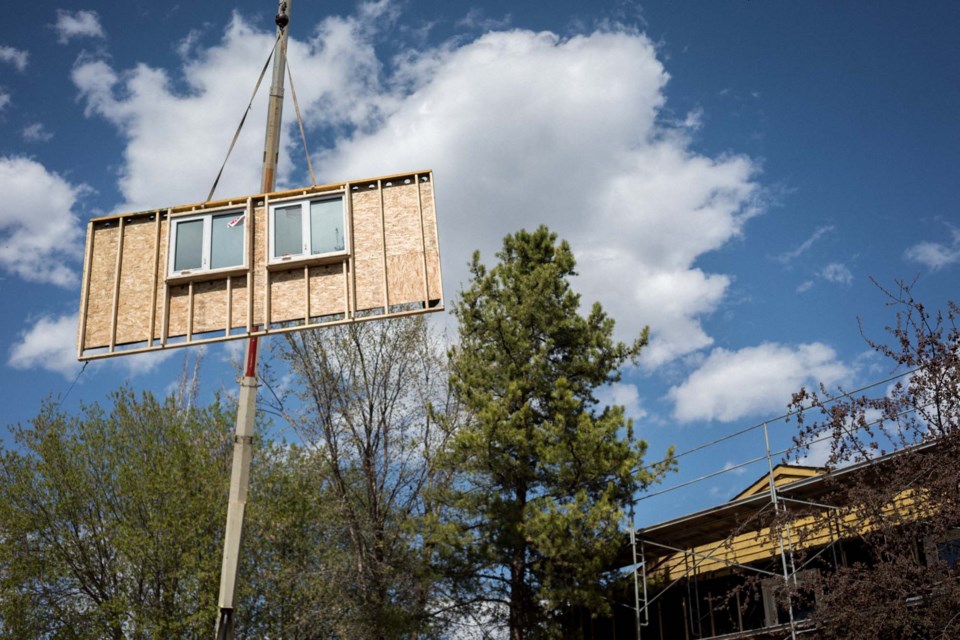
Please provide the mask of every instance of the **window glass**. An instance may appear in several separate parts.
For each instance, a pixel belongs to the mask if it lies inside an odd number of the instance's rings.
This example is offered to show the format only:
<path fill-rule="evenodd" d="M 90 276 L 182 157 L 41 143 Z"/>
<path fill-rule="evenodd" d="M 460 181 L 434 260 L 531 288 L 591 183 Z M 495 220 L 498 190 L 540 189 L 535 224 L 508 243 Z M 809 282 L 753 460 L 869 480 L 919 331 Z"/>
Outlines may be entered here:
<path fill-rule="evenodd" d="M 345 246 L 344 239 L 344 221 L 342 200 L 338 199 L 314 201 L 310 203 L 311 241 L 311 254 L 320 254 L 343 251 Z"/>
<path fill-rule="evenodd" d="M 176 242 L 173 271 L 179 271 L 202 268 L 203 238 L 203 219 L 177 222 L 175 229 Z"/>
<path fill-rule="evenodd" d="M 304 253 L 301 208 L 300 203 L 291 206 L 279 207 L 274 210 L 274 257 L 281 257 L 287 255 L 296 255 Z"/>
<path fill-rule="evenodd" d="M 243 265 L 244 225 L 242 221 L 231 227 L 229 223 L 242 217 L 242 213 L 233 212 L 212 217 L 211 230 L 210 269 L 217 269 Z"/>
<path fill-rule="evenodd" d="M 937 543 L 937 550 L 939 559 L 947 565 L 951 569 L 956 567 L 960 556 L 960 539 L 955 539 Z"/>

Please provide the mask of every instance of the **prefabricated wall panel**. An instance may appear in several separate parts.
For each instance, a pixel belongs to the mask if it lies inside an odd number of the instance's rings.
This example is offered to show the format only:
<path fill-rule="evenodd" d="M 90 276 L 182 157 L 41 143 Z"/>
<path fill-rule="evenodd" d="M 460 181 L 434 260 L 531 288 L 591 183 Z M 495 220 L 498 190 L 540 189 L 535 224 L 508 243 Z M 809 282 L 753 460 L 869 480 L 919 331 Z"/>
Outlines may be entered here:
<path fill-rule="evenodd" d="M 88 226 L 80 310 L 78 358 L 85 360 L 312 328 L 321 326 L 443 310 L 443 301 L 432 172 L 424 171 L 246 197 L 94 219 Z M 345 211 L 345 251 L 321 257 L 298 257 L 287 264 L 269 264 L 269 205 L 341 194 Z M 179 218 L 220 213 L 240 216 L 244 234 L 243 265 L 213 272 L 170 273 L 171 223 Z"/>

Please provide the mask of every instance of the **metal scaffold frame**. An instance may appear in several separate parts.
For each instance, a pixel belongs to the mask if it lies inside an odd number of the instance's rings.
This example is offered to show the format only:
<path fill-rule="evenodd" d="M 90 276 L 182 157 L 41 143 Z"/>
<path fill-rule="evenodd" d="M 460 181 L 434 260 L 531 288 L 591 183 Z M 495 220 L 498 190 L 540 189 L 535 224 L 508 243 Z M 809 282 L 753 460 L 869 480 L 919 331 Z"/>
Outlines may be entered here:
<path fill-rule="evenodd" d="M 693 638 L 706 639 L 746 638 L 758 635 L 794 640 L 806 629 L 795 615 L 794 605 L 788 591 L 786 601 L 787 622 L 745 630 L 740 609 L 740 594 L 736 592 L 738 627 L 735 633 L 718 635 L 715 630 L 712 593 L 707 595 L 708 610 L 705 616 L 700 610 L 699 583 L 702 567 L 708 563 L 780 581 L 786 586 L 795 588 L 798 584 L 798 576 L 816 560 L 831 550 L 834 569 L 839 563 L 835 549 L 840 542 L 839 526 L 832 515 L 825 520 L 830 539 L 800 566 L 796 564 L 794 534 L 785 517 L 790 503 L 834 514 L 840 507 L 815 500 L 825 494 L 824 475 L 818 474 L 783 485 L 777 485 L 767 423 L 762 423 L 767 469 L 767 489 L 716 507 L 643 529 L 637 529 L 632 521 L 629 533 L 633 574 L 635 637 L 639 640 L 644 637 L 644 629 L 651 626 L 652 610 L 667 593 L 682 583 L 689 593 L 682 598 L 685 640 Z M 775 538 L 775 553 L 766 557 L 768 561 L 778 558 L 779 571 L 730 559 L 735 538 L 751 531 L 761 532 L 766 526 Z M 679 574 L 670 576 L 670 582 L 652 594 L 648 589 L 648 580 L 654 570 L 663 568 L 665 560 L 682 557 L 682 568 Z M 681 534 L 681 543 L 671 544 L 666 540 L 672 532 L 685 532 L 696 527 L 697 522 L 710 523 L 711 528 L 698 537 L 688 533 Z M 877 462 L 854 465 L 834 473 L 835 479 Z M 660 636 L 664 638 L 662 612 L 658 611 Z M 710 629 L 704 630 L 704 619 L 709 619 Z M 650 548 L 664 552 L 650 556 Z M 770 524 L 762 524 L 761 519 L 768 519 Z"/>

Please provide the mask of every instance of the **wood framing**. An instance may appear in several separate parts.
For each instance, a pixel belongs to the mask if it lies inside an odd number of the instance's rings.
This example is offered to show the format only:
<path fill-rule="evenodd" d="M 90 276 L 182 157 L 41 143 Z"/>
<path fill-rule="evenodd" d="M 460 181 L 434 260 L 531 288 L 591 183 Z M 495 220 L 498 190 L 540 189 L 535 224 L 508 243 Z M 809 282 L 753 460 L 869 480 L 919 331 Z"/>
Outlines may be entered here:
<path fill-rule="evenodd" d="M 443 310 L 443 299 L 432 171 L 417 172 L 92 219 L 88 226 L 78 330 L 78 359 L 86 360 L 305 329 L 321 326 Z M 280 244 L 293 242 L 287 236 L 271 238 L 274 216 L 288 215 L 284 220 L 304 220 L 302 234 L 287 222 L 304 251 L 281 255 Z M 232 242 L 233 262 L 218 264 L 213 256 L 218 246 L 210 235 L 241 226 Z M 318 236 L 321 223 L 339 239 L 334 247 Z M 203 267 L 180 258 L 190 250 L 203 255 Z M 342 203 L 342 225 L 337 217 L 337 201 Z M 184 231 L 177 245 L 178 228 Z"/>

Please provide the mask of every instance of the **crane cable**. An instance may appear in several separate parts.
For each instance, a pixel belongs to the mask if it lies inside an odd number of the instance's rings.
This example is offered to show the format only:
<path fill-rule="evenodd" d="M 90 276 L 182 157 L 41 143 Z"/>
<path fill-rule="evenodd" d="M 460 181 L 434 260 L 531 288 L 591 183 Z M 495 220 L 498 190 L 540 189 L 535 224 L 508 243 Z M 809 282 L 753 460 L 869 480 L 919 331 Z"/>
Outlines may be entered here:
<path fill-rule="evenodd" d="M 230 144 L 225 158 L 215 179 L 205 202 L 212 200 L 213 195 L 221 177 L 226 164 L 233 150 L 245 121 L 251 110 L 253 102 L 269 66 L 283 35 L 283 28 L 278 20 L 279 27 L 275 42 L 260 74 L 249 102 Z"/>
<path fill-rule="evenodd" d="M 89 360 L 84 362 L 84 364 L 63 396 L 57 403 L 62 406 L 78 381 L 81 376 L 85 371 L 90 362 Z"/>
<path fill-rule="evenodd" d="M 293 81 L 291 69 L 289 64 L 289 60 L 287 60 L 286 68 L 292 97 L 300 133 L 303 144 L 306 160 L 311 182 L 311 186 L 316 186 L 316 181 L 309 152 L 300 110 Z"/>

